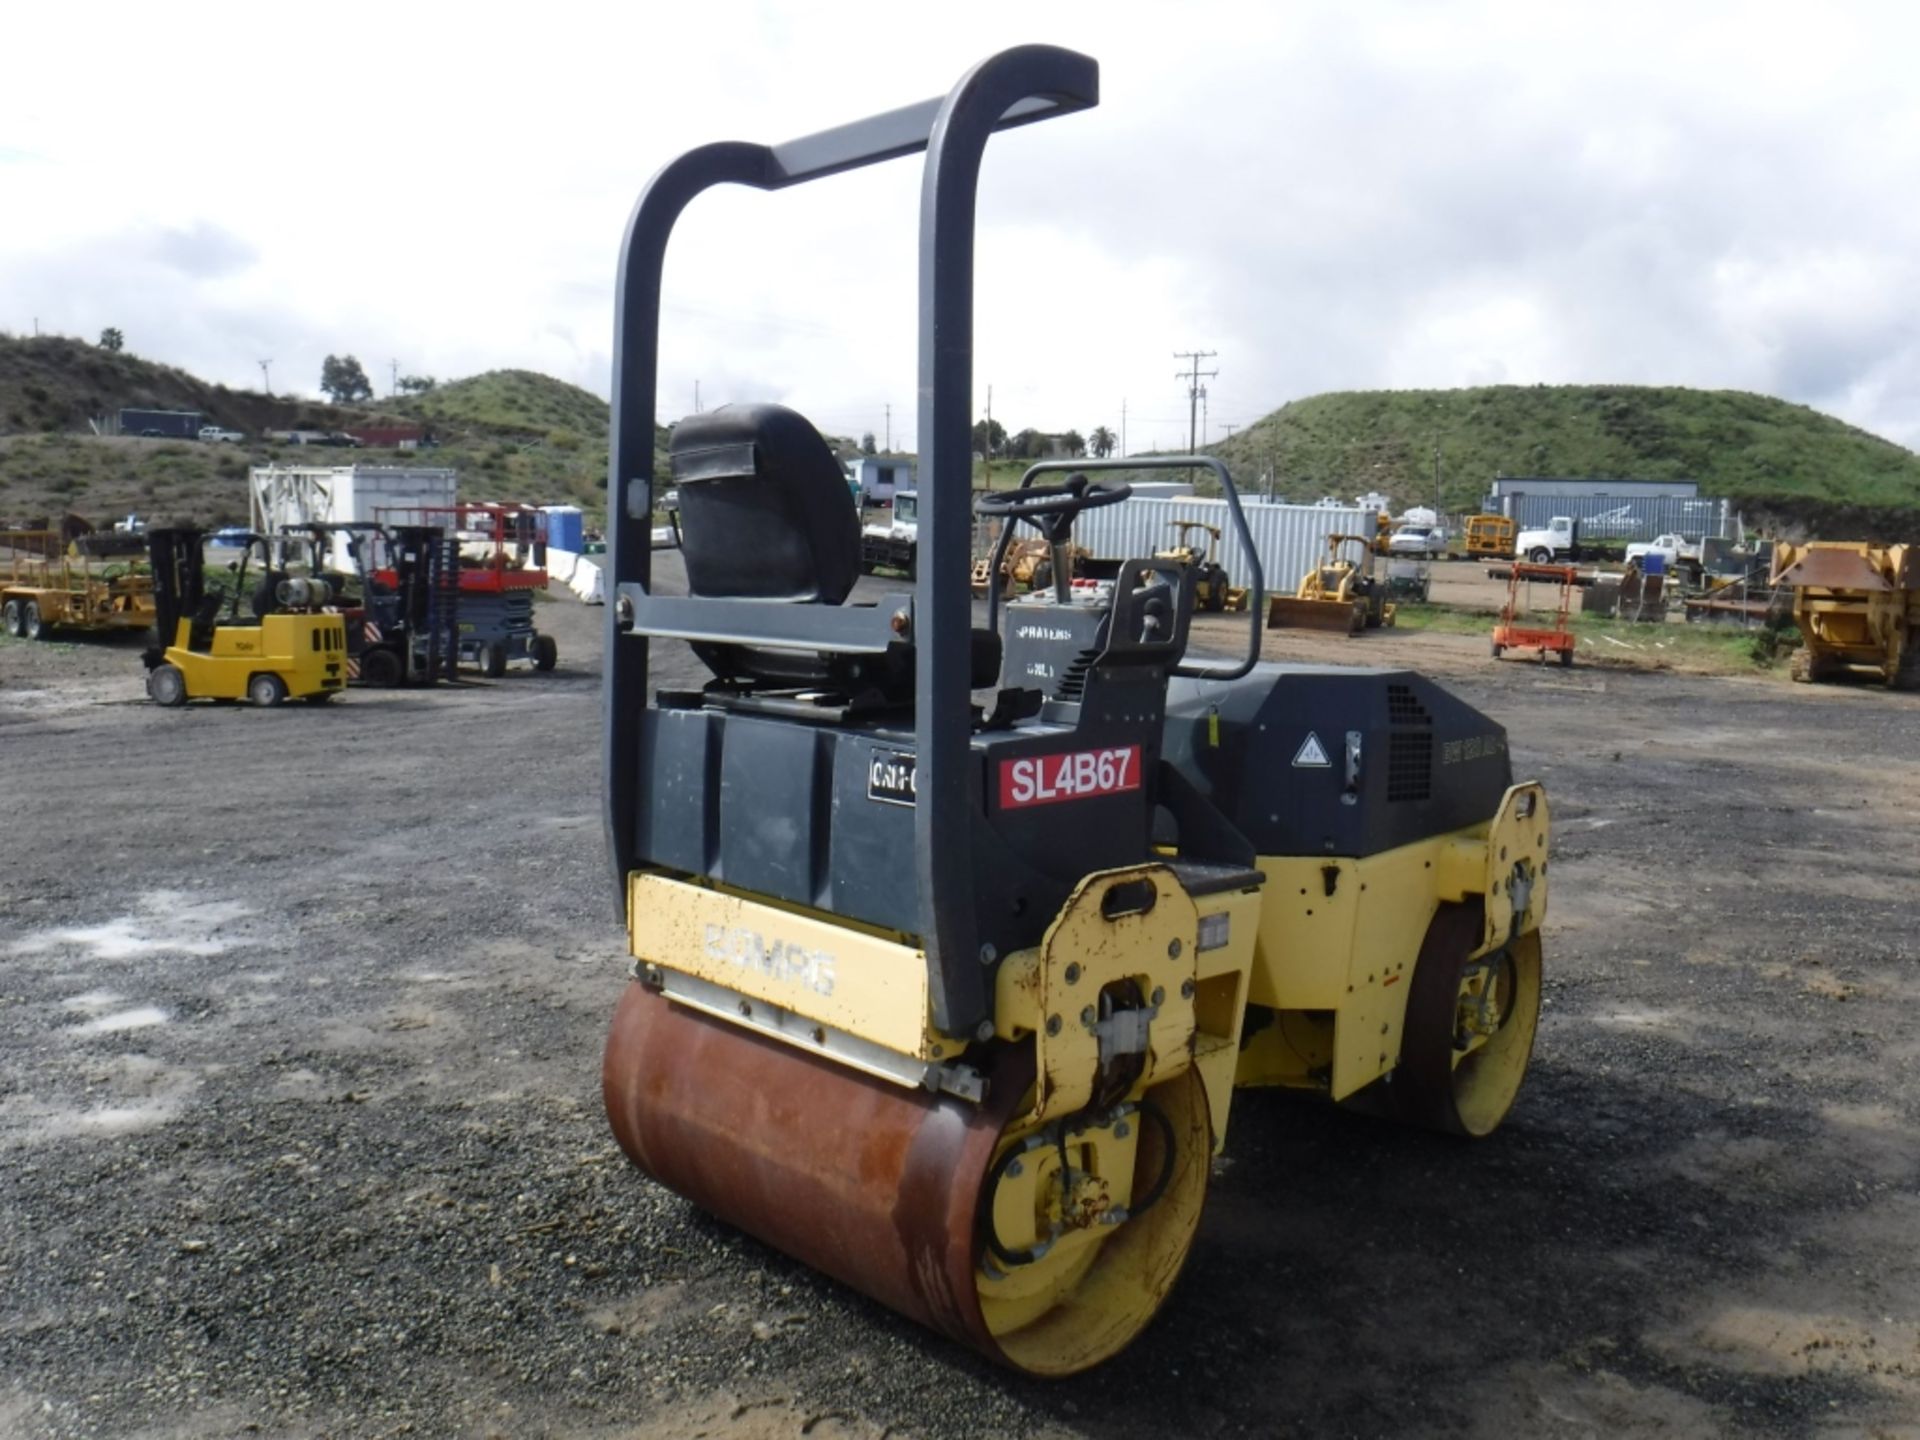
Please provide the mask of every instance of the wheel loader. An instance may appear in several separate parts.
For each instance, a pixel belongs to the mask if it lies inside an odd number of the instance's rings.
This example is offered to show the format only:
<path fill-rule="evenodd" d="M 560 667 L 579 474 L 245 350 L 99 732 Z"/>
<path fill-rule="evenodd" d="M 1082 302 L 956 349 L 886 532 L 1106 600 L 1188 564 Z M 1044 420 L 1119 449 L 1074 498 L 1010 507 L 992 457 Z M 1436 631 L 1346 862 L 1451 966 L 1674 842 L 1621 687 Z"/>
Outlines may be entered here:
<path fill-rule="evenodd" d="M 1328 556 L 1301 578 L 1293 596 L 1274 596 L 1268 603 L 1267 628 L 1305 628 L 1358 636 L 1363 630 L 1394 625 L 1395 606 L 1386 599 L 1386 586 L 1374 576 L 1375 551 L 1371 537 L 1333 533 L 1326 537 Z"/>
<path fill-rule="evenodd" d="M 1168 523 L 1175 534 L 1174 543 L 1156 552 L 1156 557 L 1180 561 L 1193 572 L 1196 603 L 1201 610 L 1216 613 L 1227 610 L 1234 593 L 1224 568 L 1215 558 L 1215 552 L 1222 542 L 1222 532 L 1219 526 L 1200 521 L 1177 520 Z"/>
<path fill-rule="evenodd" d="M 1030 45 L 986 59 L 943 98 L 776 146 L 728 142 L 691 150 L 655 174 L 629 220 L 618 279 L 604 748 L 606 836 L 633 960 L 602 1059 L 604 1100 L 617 1141 L 641 1171 L 724 1220 L 991 1359 L 1035 1376 L 1067 1376 L 1121 1352 L 1169 1297 L 1195 1238 L 1238 1086 L 1283 1086 L 1457 1136 L 1487 1136 L 1515 1102 L 1537 1027 L 1548 878 L 1548 804 L 1538 783 L 1514 783 L 1502 727 L 1415 673 L 1259 664 L 1262 577 L 1253 561 L 1246 653 L 1216 660 L 1186 653 L 1196 580 L 1188 565 L 1153 556 L 1123 561 L 1110 587 L 1073 587 L 1057 562 L 1050 592 L 971 604 L 971 507 L 1064 552 L 1077 515 L 1127 498 L 1114 470 L 1206 468 L 1217 477 L 1242 554 L 1257 555 L 1231 474 L 1214 458 L 1040 463 L 1015 490 L 971 497 L 974 187 L 990 136 L 1095 105 L 1097 64 L 1065 49 Z M 653 474 L 662 264 L 676 218 L 704 190 L 726 182 L 770 191 L 923 151 L 919 284 L 920 561 L 914 582 L 860 579 L 860 521 L 833 453 L 806 418 L 777 404 L 735 404 L 681 420 L 670 441 L 671 477 Z M 681 498 L 685 593 L 651 583 L 651 494 L 671 482 Z M 689 646 L 703 679 L 666 684 L 653 660 Z"/>

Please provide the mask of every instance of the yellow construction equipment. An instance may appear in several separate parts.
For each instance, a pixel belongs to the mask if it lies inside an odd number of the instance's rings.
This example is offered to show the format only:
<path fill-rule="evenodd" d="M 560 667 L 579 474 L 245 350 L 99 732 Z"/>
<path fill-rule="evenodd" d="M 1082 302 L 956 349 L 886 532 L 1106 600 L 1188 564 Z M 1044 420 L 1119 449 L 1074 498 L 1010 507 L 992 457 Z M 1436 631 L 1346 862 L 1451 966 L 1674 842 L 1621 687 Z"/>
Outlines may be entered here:
<path fill-rule="evenodd" d="M 1517 529 L 1515 521 L 1505 516 L 1489 514 L 1480 514 L 1468 518 L 1465 525 L 1464 544 L 1468 557 L 1478 559 L 1509 560 L 1513 558 Z"/>
<path fill-rule="evenodd" d="M 1052 548 L 1043 538 L 1018 538 L 1010 543 L 1000 566 L 1000 592 L 1005 595 L 1049 587 L 1053 582 L 1054 555 Z M 976 598 L 985 598 L 991 561 L 983 556 L 974 562 L 971 579 L 972 591 Z M 1077 573 L 1080 565 L 1089 558 L 1089 552 L 1080 546 L 1069 546 L 1064 551 L 1069 581 Z"/>
<path fill-rule="evenodd" d="M 1793 615 L 1804 644 L 1793 662 L 1793 679 L 1809 683 L 1851 676 L 1877 679 L 1892 689 L 1920 689 L 1920 545 L 1817 541 L 1804 544 L 1777 542 L 1773 550 L 1773 584 L 1794 587 Z"/>
<path fill-rule="evenodd" d="M 1038 122 L 1096 101 L 1095 62 L 1053 46 L 1024 46 L 977 65 L 945 100 L 813 135 L 802 145 L 710 144 L 665 165 L 634 208 L 622 255 L 616 352 L 604 753 L 606 833 L 633 962 L 603 1054 L 602 1093 L 618 1144 L 645 1174 L 752 1235 L 998 1362 L 1037 1376 L 1071 1375 L 1117 1354 L 1168 1298 L 1195 1238 L 1237 1086 L 1278 1086 L 1460 1137 L 1488 1135 L 1516 1100 L 1536 1032 L 1549 878 L 1549 809 L 1539 784 L 1514 779 L 1503 727 L 1424 678 L 1401 669 L 1263 665 L 1259 555 L 1229 470 L 1210 455 L 1039 462 L 1016 488 L 975 496 L 974 513 L 1067 546 L 1079 514 L 1127 500 L 1126 472 L 1205 470 L 1218 481 L 1251 593 L 1240 656 L 1207 662 L 1189 652 L 1197 575 L 1179 559 L 1119 560 L 1111 579 L 987 603 L 983 624 L 969 593 L 974 184 L 995 126 Z M 721 183 L 779 189 L 927 148 L 922 219 L 918 583 L 861 587 L 858 512 L 834 453 L 807 419 L 778 404 L 731 404 L 680 420 L 661 476 L 653 456 L 662 271 L 674 222 L 693 197 Z M 647 499 L 670 480 L 680 497 L 685 593 L 653 584 Z M 1467 1285 L 1498 1284 L 1500 1200 L 1462 1194 L 1459 1223 L 1488 1247 Z M 1414 1249 L 1422 1237 L 1383 1231 L 1326 1243 Z M 1304 1159 L 1335 1166 L 1366 1139 L 1360 1119 L 1351 1138 Z M 1188 1356 L 1142 1356 L 1138 1374 L 1186 1371 Z M 711 678 L 686 681 L 687 646 Z"/>
<path fill-rule="evenodd" d="M 95 554 L 91 535 L 83 534 L 70 542 L 60 530 L 0 531 L 0 622 L 8 633 L 19 638 L 47 640 L 59 629 L 84 632 L 142 630 L 154 624 L 152 582 L 144 567 L 129 558 Z"/>
<path fill-rule="evenodd" d="M 1395 606 L 1385 599 L 1386 587 L 1374 577 L 1373 537 L 1333 533 L 1327 537 L 1328 557 L 1302 577 L 1293 597 L 1275 596 L 1268 599 L 1267 628 L 1301 628 L 1356 635 L 1367 629 L 1394 625 Z"/>
<path fill-rule="evenodd" d="M 1175 544 L 1155 552 L 1155 558 L 1173 560 L 1185 566 L 1195 576 L 1195 603 L 1199 609 L 1214 613 L 1242 608 L 1246 591 L 1231 586 L 1225 567 L 1214 558 L 1224 538 L 1219 525 L 1193 520 L 1176 520 L 1168 523 L 1176 536 Z"/>
<path fill-rule="evenodd" d="M 267 558 L 268 542 L 265 536 L 249 535 L 227 597 L 204 586 L 203 536 L 195 529 L 160 529 L 148 533 L 156 598 L 156 644 L 145 652 L 148 696 L 158 704 L 175 707 L 193 699 L 248 702 L 261 707 L 275 706 L 290 698 L 321 704 L 344 690 L 347 683 L 345 619 L 325 609 L 333 597 L 325 580 L 277 575 L 268 568 L 256 590 L 248 592 L 246 557 L 256 545 Z"/>

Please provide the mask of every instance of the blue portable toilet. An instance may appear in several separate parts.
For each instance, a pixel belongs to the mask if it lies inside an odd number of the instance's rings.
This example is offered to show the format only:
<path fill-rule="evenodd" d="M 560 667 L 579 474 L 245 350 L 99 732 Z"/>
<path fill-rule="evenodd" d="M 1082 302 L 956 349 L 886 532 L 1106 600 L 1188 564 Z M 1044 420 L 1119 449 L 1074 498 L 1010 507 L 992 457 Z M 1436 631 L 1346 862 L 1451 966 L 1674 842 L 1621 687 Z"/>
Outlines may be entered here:
<path fill-rule="evenodd" d="M 549 547 L 577 554 L 582 552 L 584 534 L 583 513 L 580 508 L 568 505 L 542 507 L 547 519 L 547 543 Z"/>

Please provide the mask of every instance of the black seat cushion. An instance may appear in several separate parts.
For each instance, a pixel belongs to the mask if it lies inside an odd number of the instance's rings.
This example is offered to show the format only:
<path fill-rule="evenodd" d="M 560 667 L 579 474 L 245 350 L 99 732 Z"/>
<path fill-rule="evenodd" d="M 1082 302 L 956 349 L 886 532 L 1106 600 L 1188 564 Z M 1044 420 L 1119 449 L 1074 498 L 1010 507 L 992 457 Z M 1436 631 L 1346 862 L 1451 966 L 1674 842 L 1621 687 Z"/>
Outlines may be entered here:
<path fill-rule="evenodd" d="M 672 436 L 668 453 L 678 493 L 683 554 L 690 594 L 710 598 L 748 598 L 838 604 L 850 593 L 859 574 L 861 541 L 858 513 L 843 469 L 810 421 L 783 405 L 731 404 L 681 421 Z"/>

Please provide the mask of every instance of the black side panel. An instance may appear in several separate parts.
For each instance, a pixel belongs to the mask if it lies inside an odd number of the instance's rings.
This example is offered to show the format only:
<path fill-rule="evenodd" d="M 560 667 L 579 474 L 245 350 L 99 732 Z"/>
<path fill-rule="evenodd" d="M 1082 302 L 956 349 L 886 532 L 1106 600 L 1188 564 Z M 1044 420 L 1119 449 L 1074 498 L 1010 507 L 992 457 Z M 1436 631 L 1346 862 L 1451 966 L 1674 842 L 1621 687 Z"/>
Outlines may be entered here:
<path fill-rule="evenodd" d="M 1168 697 L 1165 755 L 1253 844 L 1259 854 L 1365 856 L 1488 820 L 1512 781 L 1504 728 L 1414 672 L 1264 664 L 1235 682 L 1175 681 Z"/>
<path fill-rule="evenodd" d="M 717 819 L 719 810 L 719 717 L 704 712 L 649 709 L 640 718 L 640 761 L 652 781 L 642 796 L 637 815 L 636 853 L 654 864 L 694 874 L 707 874 L 718 859 Z"/>

